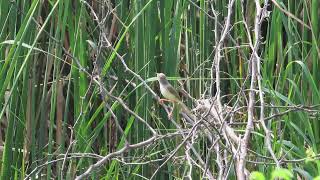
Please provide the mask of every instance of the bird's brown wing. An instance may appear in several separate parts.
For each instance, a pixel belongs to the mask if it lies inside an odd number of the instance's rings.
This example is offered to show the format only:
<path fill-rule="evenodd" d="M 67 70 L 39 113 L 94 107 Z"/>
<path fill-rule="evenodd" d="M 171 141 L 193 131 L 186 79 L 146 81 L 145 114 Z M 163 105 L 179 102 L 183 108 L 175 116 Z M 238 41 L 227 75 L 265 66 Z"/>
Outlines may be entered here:
<path fill-rule="evenodd" d="M 166 88 L 169 92 L 171 94 L 175 96 L 177 98 L 174 100 L 178 101 L 182 100 L 181 99 L 179 95 L 176 90 L 175 90 L 171 84 L 169 84 Z"/>

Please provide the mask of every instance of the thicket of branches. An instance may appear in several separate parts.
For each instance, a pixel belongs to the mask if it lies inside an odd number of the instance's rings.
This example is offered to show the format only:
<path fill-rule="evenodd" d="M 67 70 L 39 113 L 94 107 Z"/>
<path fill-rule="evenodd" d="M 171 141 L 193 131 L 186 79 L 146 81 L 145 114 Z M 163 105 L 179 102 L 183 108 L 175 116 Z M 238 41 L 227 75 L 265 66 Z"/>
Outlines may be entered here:
<path fill-rule="evenodd" d="M 319 153 L 320 146 L 319 113 L 320 94 L 318 0 L 236 0 L 220 1 L 188 0 L 165 0 L 131 1 L 127 0 L 85 1 L 60 0 L 54 1 L 0 1 L 0 135 L 1 179 L 51 178 L 56 179 L 125 179 L 129 178 L 144 179 L 233 179 L 294 178 L 311 179 L 319 175 L 320 168 Z M 156 76 L 157 72 L 165 73 L 179 92 L 184 102 L 193 111 L 191 116 L 173 108 L 173 103 L 160 103 L 161 96 Z M 174 115 L 167 117 L 173 109 Z"/>

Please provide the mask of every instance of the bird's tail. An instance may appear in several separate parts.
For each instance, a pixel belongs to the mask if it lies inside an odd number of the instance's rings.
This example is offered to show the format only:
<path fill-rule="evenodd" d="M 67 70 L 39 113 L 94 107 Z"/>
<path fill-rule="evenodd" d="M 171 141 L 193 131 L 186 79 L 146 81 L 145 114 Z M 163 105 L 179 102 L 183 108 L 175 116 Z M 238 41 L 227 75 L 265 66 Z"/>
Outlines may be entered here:
<path fill-rule="evenodd" d="M 196 119 L 195 115 L 194 115 L 188 107 L 181 101 L 179 102 L 178 103 L 179 107 L 180 106 L 182 112 L 189 116 L 189 117 L 195 121 Z"/>

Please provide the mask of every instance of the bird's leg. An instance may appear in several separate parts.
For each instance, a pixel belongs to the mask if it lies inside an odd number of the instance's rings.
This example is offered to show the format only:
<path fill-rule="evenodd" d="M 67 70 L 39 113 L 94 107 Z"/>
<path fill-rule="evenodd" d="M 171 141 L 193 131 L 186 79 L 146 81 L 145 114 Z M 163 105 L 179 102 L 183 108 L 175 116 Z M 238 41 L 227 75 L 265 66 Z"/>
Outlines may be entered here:
<path fill-rule="evenodd" d="M 167 99 L 159 99 L 159 103 L 162 104 L 164 101 L 173 103 L 173 106 L 171 111 L 168 115 L 168 118 L 171 119 L 172 118 L 173 110 L 174 112 L 175 102 L 174 101 Z"/>
<path fill-rule="evenodd" d="M 171 119 L 172 118 L 173 110 L 174 112 L 175 103 L 173 103 L 173 106 L 171 111 L 168 115 L 168 118 Z"/>
<path fill-rule="evenodd" d="M 162 104 L 164 104 L 162 103 L 166 101 L 167 102 L 174 102 L 168 99 L 159 99 L 159 103 Z"/>

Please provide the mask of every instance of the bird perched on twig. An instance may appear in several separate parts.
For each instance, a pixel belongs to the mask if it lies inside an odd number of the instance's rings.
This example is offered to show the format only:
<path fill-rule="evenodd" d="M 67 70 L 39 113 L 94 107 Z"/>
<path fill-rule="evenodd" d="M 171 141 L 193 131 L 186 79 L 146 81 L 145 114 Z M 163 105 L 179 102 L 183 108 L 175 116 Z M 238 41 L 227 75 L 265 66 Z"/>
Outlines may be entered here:
<path fill-rule="evenodd" d="M 180 107 L 182 112 L 184 113 L 194 120 L 195 120 L 195 116 L 193 115 L 189 109 L 182 101 L 178 93 L 175 89 L 168 81 L 164 73 L 157 73 L 157 77 L 160 87 L 160 91 L 164 98 L 167 98 L 165 99 L 160 99 L 160 102 L 167 101 L 172 102 L 173 104 L 173 109 L 174 109 L 175 104 L 179 106 L 177 107 Z M 168 115 L 171 118 L 173 110 L 172 110 Z"/>

